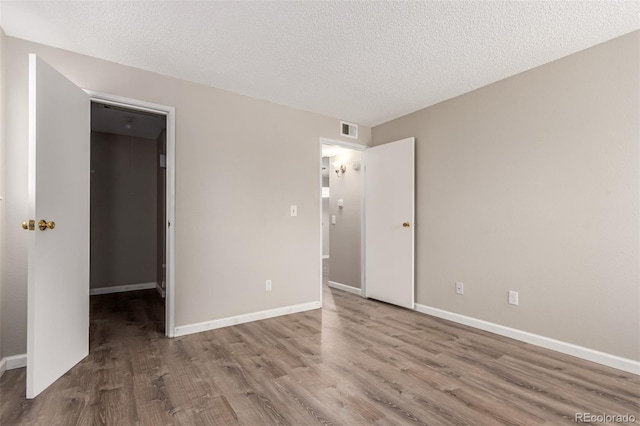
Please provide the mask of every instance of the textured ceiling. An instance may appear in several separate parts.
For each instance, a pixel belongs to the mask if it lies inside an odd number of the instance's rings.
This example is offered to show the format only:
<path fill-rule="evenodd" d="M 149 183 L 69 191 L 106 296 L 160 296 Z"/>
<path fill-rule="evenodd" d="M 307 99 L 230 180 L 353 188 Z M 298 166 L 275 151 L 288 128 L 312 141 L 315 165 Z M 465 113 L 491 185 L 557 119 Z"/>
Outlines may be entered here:
<path fill-rule="evenodd" d="M 21 2 L 1 1 L 0 22 L 7 35 L 17 37 L 291 106 L 371 126 L 450 98 L 640 28 L 640 1 L 529 1 L 319 2 L 219 2 L 186 1 L 162 2 Z"/>

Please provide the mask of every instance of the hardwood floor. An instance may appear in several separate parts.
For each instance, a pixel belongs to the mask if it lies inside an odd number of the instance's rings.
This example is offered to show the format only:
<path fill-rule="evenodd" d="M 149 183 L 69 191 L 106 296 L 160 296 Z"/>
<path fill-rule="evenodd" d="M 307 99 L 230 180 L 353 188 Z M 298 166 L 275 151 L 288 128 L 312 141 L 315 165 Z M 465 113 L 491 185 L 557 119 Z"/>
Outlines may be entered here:
<path fill-rule="evenodd" d="M 7 371 L 0 381 L 0 424 L 85 425 L 225 425 L 230 424 L 255 425 L 277 424 L 288 425 L 330 424 L 507 425 L 574 424 L 574 413 L 633 414 L 640 424 L 640 377 L 422 314 L 324 287 L 324 309 L 224 328 L 173 339 L 164 339 L 161 322 L 162 312 L 153 301 L 155 290 L 92 297 L 91 348 L 89 356 L 34 400 L 25 400 L 25 369 Z"/>

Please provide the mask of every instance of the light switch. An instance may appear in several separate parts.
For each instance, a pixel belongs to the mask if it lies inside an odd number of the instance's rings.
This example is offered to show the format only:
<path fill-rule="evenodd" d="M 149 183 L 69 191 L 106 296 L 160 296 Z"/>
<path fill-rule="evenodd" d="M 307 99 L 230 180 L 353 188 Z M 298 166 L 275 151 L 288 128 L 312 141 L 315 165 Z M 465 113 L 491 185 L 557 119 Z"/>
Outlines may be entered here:
<path fill-rule="evenodd" d="M 341 208 L 344 207 L 344 200 L 342 199 L 338 199 L 337 202 L 337 206 Z"/>
<path fill-rule="evenodd" d="M 290 208 L 290 215 L 293 217 L 297 216 L 297 206 L 295 205 L 291 205 Z"/>
<path fill-rule="evenodd" d="M 337 216 L 333 215 L 331 217 L 331 224 L 334 225 L 336 224 L 336 217 Z"/>

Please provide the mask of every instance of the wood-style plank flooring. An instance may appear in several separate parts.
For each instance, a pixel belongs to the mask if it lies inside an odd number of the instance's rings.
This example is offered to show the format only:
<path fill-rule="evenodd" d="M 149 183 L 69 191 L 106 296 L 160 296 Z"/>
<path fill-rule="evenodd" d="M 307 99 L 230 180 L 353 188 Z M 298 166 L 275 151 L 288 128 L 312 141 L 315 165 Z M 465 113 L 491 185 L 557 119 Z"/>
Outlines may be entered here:
<path fill-rule="evenodd" d="M 408 424 L 429 425 L 540 425 L 574 424 L 574 413 L 633 414 L 640 425 L 640 377 L 422 314 L 324 287 L 324 309 L 224 328 L 173 339 L 164 339 L 155 290 L 92 297 L 90 355 L 34 400 L 25 400 L 25 369 L 7 371 L 0 381 L 0 425 L 83 425 L 314 425 Z"/>

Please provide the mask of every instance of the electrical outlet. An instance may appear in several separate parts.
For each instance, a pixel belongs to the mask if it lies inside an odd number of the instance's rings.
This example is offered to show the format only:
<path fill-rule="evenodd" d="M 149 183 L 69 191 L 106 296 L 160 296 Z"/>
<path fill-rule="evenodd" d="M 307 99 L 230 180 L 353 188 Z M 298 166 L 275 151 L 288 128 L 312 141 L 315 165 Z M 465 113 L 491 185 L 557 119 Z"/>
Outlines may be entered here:
<path fill-rule="evenodd" d="M 265 287 L 266 291 L 271 291 L 272 289 L 272 280 L 266 280 Z"/>
<path fill-rule="evenodd" d="M 518 292 L 516 291 L 509 291 L 508 296 L 508 303 L 514 305 L 518 305 Z"/>
<path fill-rule="evenodd" d="M 456 282 L 455 285 L 456 293 L 460 295 L 464 294 L 463 293 L 463 283 L 461 282 Z"/>

